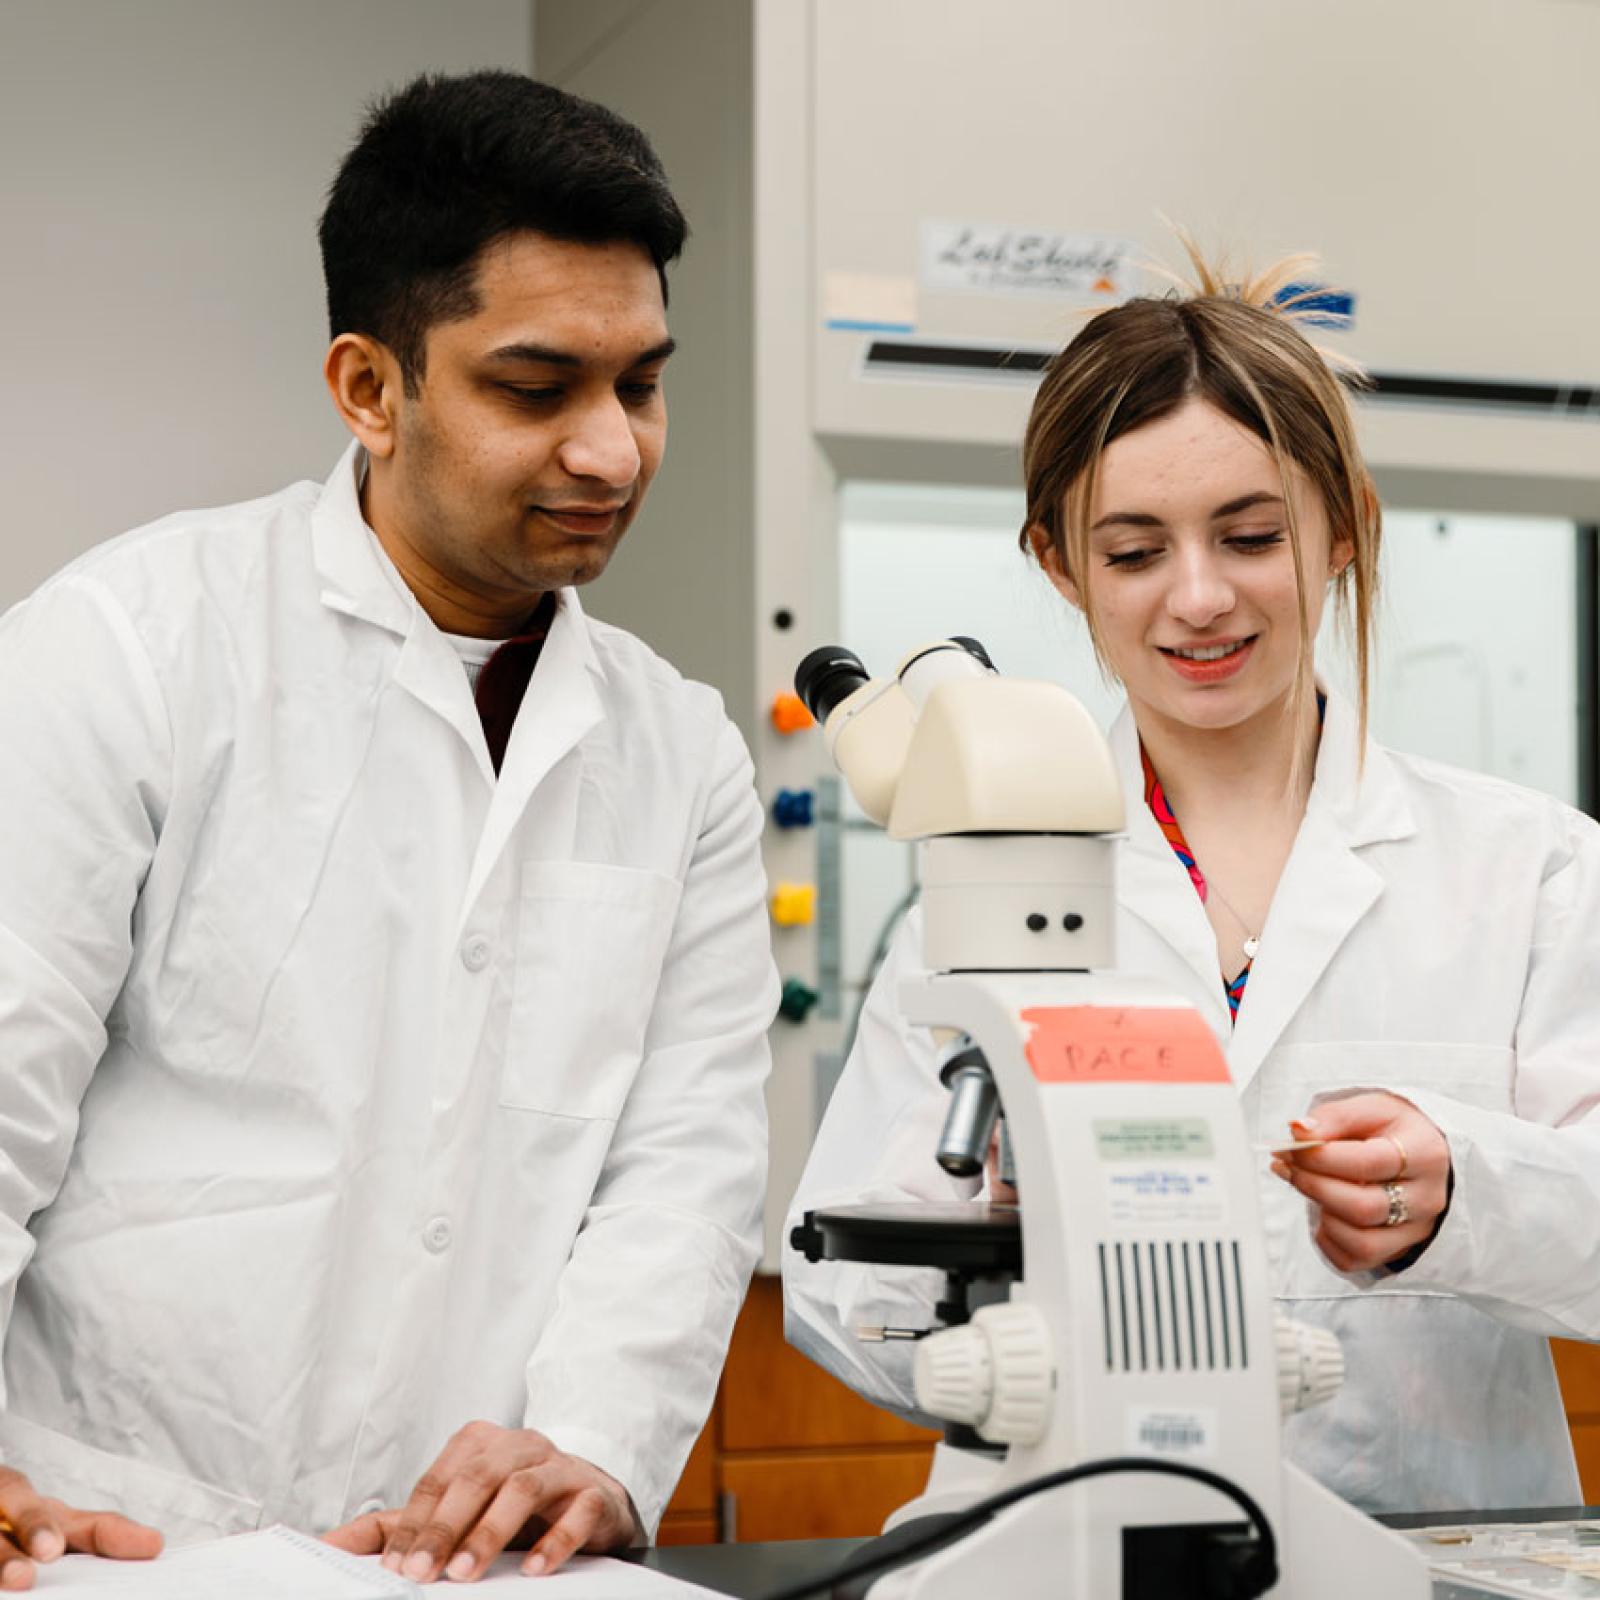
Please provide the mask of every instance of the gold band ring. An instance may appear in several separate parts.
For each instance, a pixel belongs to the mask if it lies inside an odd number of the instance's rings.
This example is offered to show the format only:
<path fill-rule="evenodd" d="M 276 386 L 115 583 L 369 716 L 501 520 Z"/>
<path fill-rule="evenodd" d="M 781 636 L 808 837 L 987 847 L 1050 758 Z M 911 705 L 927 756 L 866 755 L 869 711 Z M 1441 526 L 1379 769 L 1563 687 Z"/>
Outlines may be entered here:
<path fill-rule="evenodd" d="M 1398 1181 L 1389 1181 L 1382 1186 L 1388 1203 L 1388 1212 L 1382 1226 L 1391 1227 L 1403 1224 L 1409 1220 L 1410 1212 L 1402 1187 Z"/>
<path fill-rule="evenodd" d="M 1391 1133 L 1383 1135 L 1395 1148 L 1399 1156 L 1400 1166 L 1390 1181 L 1397 1182 L 1406 1176 L 1408 1169 L 1408 1158 L 1406 1150 L 1400 1139 Z"/>

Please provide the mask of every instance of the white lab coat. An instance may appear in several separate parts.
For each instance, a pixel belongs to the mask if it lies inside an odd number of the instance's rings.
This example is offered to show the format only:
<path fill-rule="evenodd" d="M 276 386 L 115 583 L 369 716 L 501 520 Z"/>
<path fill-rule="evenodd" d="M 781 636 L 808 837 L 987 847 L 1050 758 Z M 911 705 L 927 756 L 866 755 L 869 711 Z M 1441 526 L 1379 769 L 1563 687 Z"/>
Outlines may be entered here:
<path fill-rule="evenodd" d="M 0 1455 L 70 1502 L 113 1506 L 182 1540 L 281 1520 L 319 1530 L 379 1503 L 399 1504 L 454 1429 L 475 1418 L 535 1428 L 619 1478 L 653 1528 L 709 1405 L 757 1244 L 765 1161 L 765 1032 L 775 1005 L 750 759 L 712 690 L 686 681 L 629 634 L 589 621 L 566 590 L 495 779 L 461 660 L 402 585 L 359 513 L 353 448 L 328 480 L 234 507 L 177 515 L 91 551 L 0 621 L 0 1313 L 6 1325 Z"/>
<path fill-rule="evenodd" d="M 1288 1454 L 1355 1504 L 1378 1511 L 1579 1503 L 1578 1483 L 1546 1335 L 1600 1339 L 1600 827 L 1567 806 L 1496 780 L 1393 754 L 1369 743 L 1360 782 L 1355 711 L 1330 695 L 1310 803 L 1271 907 L 1235 1030 L 1230 1030 L 1212 930 L 1188 877 L 1143 802 L 1136 730 L 1125 712 L 1111 738 L 1130 813 L 1119 869 L 1119 965 L 1184 994 L 1223 1040 L 1252 1139 L 1277 1139 L 1319 1092 L 1358 1086 L 1391 1090 L 1411 1100 L 1447 1134 L 1455 1170 L 1454 1200 L 1437 1237 L 1415 1266 L 1396 1275 L 1340 1276 L 1312 1245 L 1305 1202 L 1264 1170 L 1260 1197 L 1279 1308 L 1340 1335 L 1349 1376 L 1334 1401 L 1287 1423 Z M 826 1204 L 970 1195 L 931 1159 L 945 1104 L 929 1035 L 897 1017 L 896 984 L 919 965 L 920 921 L 914 912 L 902 927 L 863 1014 L 859 1036 L 794 1201 L 792 1218 Z M 789 1251 L 785 1263 L 789 1339 L 873 1399 L 911 1408 L 910 1345 L 860 1345 L 847 1330 L 869 1324 L 928 1326 L 936 1273 L 804 1261 Z"/>

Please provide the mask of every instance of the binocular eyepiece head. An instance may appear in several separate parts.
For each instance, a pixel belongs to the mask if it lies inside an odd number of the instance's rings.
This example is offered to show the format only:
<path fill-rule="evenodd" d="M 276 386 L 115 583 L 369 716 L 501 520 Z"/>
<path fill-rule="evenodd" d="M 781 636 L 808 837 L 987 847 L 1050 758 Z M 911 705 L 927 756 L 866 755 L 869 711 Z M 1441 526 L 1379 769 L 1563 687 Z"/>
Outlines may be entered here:
<path fill-rule="evenodd" d="M 869 673 L 858 656 L 841 646 L 825 646 L 810 652 L 797 667 L 794 680 L 795 691 L 819 723 L 824 723 L 836 706 L 869 679 Z M 984 668 L 993 671 L 993 664 L 981 643 L 969 636 L 952 636 L 913 653 L 901 663 L 898 673 L 902 677 L 917 662 L 928 656 L 947 651 L 953 646 L 975 659 Z"/>
<path fill-rule="evenodd" d="M 870 678 L 865 666 L 855 654 L 841 646 L 825 646 L 812 651 L 801 661 L 795 672 L 794 683 L 795 691 L 819 724 L 824 723 L 835 707 Z"/>

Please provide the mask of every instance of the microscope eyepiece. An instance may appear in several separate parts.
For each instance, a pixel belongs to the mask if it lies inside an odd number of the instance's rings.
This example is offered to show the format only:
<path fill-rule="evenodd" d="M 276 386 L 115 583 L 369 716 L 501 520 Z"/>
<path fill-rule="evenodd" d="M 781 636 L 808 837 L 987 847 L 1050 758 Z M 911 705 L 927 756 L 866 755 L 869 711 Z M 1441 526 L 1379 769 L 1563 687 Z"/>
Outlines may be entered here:
<path fill-rule="evenodd" d="M 979 641 L 970 636 L 952 635 L 949 641 L 960 646 L 989 670 L 994 671 L 994 665 L 985 648 Z"/>
<path fill-rule="evenodd" d="M 870 677 L 858 656 L 840 646 L 827 646 L 811 651 L 800 663 L 796 670 L 794 680 L 795 691 L 820 724 L 824 722 L 835 707 Z"/>

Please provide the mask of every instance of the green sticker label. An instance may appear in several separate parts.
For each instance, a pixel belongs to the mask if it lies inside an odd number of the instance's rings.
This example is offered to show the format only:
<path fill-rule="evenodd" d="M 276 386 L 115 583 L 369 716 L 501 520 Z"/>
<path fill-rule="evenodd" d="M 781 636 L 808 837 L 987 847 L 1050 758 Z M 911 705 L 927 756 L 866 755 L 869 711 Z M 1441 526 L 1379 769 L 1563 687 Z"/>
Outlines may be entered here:
<path fill-rule="evenodd" d="M 1160 1119 L 1139 1119 L 1096 1120 L 1093 1124 L 1098 1153 L 1102 1161 L 1145 1160 L 1155 1157 L 1207 1161 L 1215 1155 L 1209 1124 L 1204 1118 Z"/>

